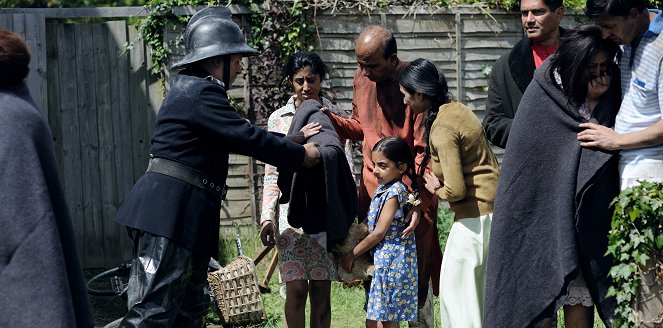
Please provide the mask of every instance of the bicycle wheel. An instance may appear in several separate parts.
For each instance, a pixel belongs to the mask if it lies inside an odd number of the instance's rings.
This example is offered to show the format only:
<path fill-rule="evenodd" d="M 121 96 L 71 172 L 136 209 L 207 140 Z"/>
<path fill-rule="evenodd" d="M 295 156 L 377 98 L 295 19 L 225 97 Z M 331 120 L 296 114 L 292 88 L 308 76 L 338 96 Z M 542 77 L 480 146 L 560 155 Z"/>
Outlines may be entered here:
<path fill-rule="evenodd" d="M 130 274 L 131 262 L 127 262 L 119 265 L 119 266 L 102 272 L 89 279 L 87 283 L 87 290 L 89 295 L 100 296 L 122 296 L 126 294 L 128 287 L 128 282 Z"/>

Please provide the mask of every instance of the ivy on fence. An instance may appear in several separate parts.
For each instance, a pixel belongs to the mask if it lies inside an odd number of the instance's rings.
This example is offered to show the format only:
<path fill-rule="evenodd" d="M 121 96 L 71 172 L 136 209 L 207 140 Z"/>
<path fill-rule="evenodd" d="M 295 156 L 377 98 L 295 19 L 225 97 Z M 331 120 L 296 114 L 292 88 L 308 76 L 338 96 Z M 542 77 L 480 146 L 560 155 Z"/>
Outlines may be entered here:
<path fill-rule="evenodd" d="M 252 86 L 250 98 L 257 114 L 261 118 L 266 118 L 271 110 L 287 100 L 287 93 L 280 89 L 282 68 L 290 55 L 299 50 L 312 50 L 312 38 L 316 29 L 315 25 L 307 22 L 313 21 L 313 7 L 305 5 L 306 1 L 243 0 L 235 2 L 244 5 L 250 10 L 251 30 L 249 43 L 262 53 L 258 56 L 251 58 L 248 73 L 249 82 Z M 178 6 L 229 5 L 232 1 L 225 3 L 218 1 L 194 0 L 149 0 L 145 6 L 149 14 L 138 22 L 140 35 L 150 47 L 152 56 L 152 74 L 164 81 L 165 73 L 174 44 L 166 43 L 164 39 L 165 29 L 173 23 L 185 24 L 189 17 L 175 15 L 171 9 Z M 181 42 L 184 37 L 179 37 L 175 42 Z M 252 121 L 257 117 L 249 117 Z M 245 112 L 252 113 L 245 108 Z"/>
<path fill-rule="evenodd" d="M 299 50 L 312 50 L 313 40 L 318 28 L 315 24 L 315 15 L 317 11 L 327 10 L 334 11 L 352 8 L 368 14 L 372 11 L 393 6 L 409 6 L 413 13 L 417 7 L 441 8 L 466 5 L 511 10 L 515 9 L 518 0 L 338 0 L 201 0 L 147 0 L 145 7 L 149 14 L 138 21 L 140 35 L 149 46 L 152 52 L 152 73 L 164 81 L 165 70 L 174 45 L 164 42 L 164 30 L 173 23 L 186 23 L 188 16 L 178 16 L 173 13 L 172 8 L 179 6 L 221 5 L 240 4 L 249 8 L 251 25 L 249 43 L 260 51 L 260 55 L 250 59 L 248 77 L 250 85 L 250 102 L 244 104 L 243 112 L 249 113 L 249 119 L 263 121 L 273 109 L 286 102 L 289 94 L 281 87 L 282 71 L 289 56 Z M 570 9 L 580 9 L 584 7 L 585 0 L 564 0 L 565 6 Z M 649 0 L 651 7 L 661 6 L 663 0 Z M 175 42 L 181 42 L 184 38 L 180 36 Z"/>

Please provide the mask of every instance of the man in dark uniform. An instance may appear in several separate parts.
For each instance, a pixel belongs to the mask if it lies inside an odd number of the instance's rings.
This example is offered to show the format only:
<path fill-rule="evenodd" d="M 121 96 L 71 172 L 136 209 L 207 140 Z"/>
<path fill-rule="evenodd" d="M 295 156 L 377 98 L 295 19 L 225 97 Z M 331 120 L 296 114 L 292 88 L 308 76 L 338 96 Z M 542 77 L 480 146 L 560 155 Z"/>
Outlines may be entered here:
<path fill-rule="evenodd" d="M 210 303 L 206 275 L 209 257 L 216 257 L 218 250 L 220 204 L 225 195 L 229 153 L 244 154 L 276 166 L 294 169 L 313 166 L 319 161 L 320 154 L 314 144 L 301 145 L 287 141 L 249 123 L 236 112 L 229 102 L 226 91 L 236 78 L 242 57 L 258 53 L 248 46 L 238 26 L 231 19 L 229 9 L 221 7 L 205 8 L 192 17 L 187 25 L 185 37 L 186 56 L 172 67 L 182 69 L 164 100 L 159 111 L 150 150 L 152 156 L 147 171 L 138 181 L 127 196 L 116 216 L 116 221 L 127 227 L 134 243 L 134 256 L 128 294 L 129 311 L 120 323 L 120 327 L 202 327 Z"/>

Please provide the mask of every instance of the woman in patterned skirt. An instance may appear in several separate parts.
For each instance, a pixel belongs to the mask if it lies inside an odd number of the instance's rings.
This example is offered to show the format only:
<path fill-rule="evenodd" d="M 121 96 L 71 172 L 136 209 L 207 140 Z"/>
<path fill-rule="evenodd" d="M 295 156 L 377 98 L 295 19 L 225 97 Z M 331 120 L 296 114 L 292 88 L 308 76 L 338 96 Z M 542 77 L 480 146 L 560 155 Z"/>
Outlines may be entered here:
<path fill-rule="evenodd" d="M 308 234 L 299 229 L 295 229 L 288 224 L 288 204 L 277 204 L 281 193 L 277 185 L 278 173 L 275 166 L 266 165 L 264 178 L 260 236 L 264 244 L 276 244 L 278 252 L 280 275 L 286 286 L 285 320 L 288 327 L 305 327 L 305 309 L 307 298 L 310 297 L 310 327 L 330 327 L 331 317 L 330 294 L 331 280 L 338 280 L 336 265 L 332 254 L 326 250 L 327 240 L 326 233 Z M 321 95 L 321 83 L 329 70 L 316 53 L 302 51 L 294 54 L 289 60 L 286 67 L 285 80 L 291 85 L 295 92 L 286 105 L 273 112 L 268 119 L 268 130 L 276 133 L 287 134 L 296 110 L 304 100 L 315 99 L 331 110 L 340 114 L 346 115 L 343 111 Z M 319 132 L 321 126 L 315 122 L 302 128 L 303 137 L 307 138 Z M 274 238 L 278 224 L 278 238 Z"/>

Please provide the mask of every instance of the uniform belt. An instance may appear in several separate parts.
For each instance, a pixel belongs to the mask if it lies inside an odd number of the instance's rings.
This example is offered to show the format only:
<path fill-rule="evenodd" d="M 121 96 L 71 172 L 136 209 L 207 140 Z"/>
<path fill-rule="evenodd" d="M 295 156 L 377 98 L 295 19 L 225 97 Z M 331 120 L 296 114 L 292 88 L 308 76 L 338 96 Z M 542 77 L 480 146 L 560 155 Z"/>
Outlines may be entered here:
<path fill-rule="evenodd" d="M 151 172 L 163 174 L 181 180 L 220 197 L 221 201 L 225 199 L 227 192 L 227 185 L 221 185 L 212 181 L 204 176 L 203 173 L 180 163 L 163 158 L 151 158 L 146 172 Z"/>

